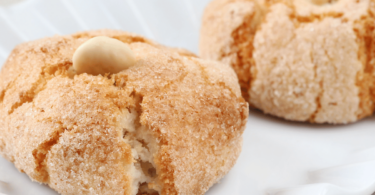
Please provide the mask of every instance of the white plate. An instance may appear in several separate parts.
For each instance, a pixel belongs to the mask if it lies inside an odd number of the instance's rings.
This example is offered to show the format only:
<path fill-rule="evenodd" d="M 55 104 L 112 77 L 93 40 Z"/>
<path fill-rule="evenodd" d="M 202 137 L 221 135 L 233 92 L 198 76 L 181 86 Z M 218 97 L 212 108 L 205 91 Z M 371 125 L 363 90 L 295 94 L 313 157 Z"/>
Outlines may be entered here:
<path fill-rule="evenodd" d="M 236 165 L 227 176 L 209 190 L 208 195 L 240 195 L 244 194 L 257 195 L 369 195 L 375 191 L 375 127 L 374 118 L 369 118 L 354 124 L 344 126 L 316 125 L 289 122 L 266 115 L 252 109 L 244 136 L 243 151 Z M 168 46 L 183 47 L 197 53 L 201 14 L 209 0 L 105 0 L 81 0 L 77 1 L 37 0 L 26 0 L 13 5 L 8 4 L 13 0 L 0 0 L 0 65 L 4 62 L 14 46 L 22 42 L 56 34 L 66 34 L 78 31 L 103 28 L 120 29 L 141 34 Z M 8 184 L 0 183 L 0 193 L 12 195 L 51 195 L 58 194 L 48 187 L 31 181 L 27 175 L 18 172 L 13 164 L 0 157 L 0 180 Z"/>

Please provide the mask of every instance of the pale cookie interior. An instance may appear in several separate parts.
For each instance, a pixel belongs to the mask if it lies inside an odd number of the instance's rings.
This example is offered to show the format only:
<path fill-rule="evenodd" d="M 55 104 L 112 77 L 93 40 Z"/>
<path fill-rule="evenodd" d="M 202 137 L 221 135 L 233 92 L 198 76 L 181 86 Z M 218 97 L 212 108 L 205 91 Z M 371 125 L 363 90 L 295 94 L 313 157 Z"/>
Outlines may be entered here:
<path fill-rule="evenodd" d="M 156 155 L 159 147 L 157 143 L 155 138 L 149 133 L 151 131 L 139 123 L 139 116 L 136 110 L 132 109 L 130 111 L 126 109 L 121 112 L 123 113 L 120 120 L 120 124 L 123 131 L 124 138 L 125 142 L 131 146 L 132 150 L 132 155 L 134 160 L 131 165 L 130 172 L 133 178 L 131 190 L 133 195 L 145 193 L 150 194 L 161 194 L 161 187 L 158 183 L 157 177 L 156 166 L 154 162 L 154 155 Z"/>
<path fill-rule="evenodd" d="M 135 109 L 130 110 L 124 109 L 120 119 L 120 126 L 123 130 L 123 136 L 125 143 L 131 146 L 133 161 L 129 171 L 132 176 L 131 194 L 134 195 L 146 193 L 149 194 L 161 194 L 161 188 L 157 181 L 156 166 L 153 159 L 158 150 L 158 145 L 148 129 L 140 124 L 139 115 Z M 73 56 L 73 64 L 74 72 L 78 74 L 87 73 L 97 75 L 99 74 L 103 75 L 111 73 L 117 73 L 130 67 L 135 64 L 135 56 L 131 49 L 124 43 L 115 39 L 103 36 L 99 36 L 88 40 L 77 49 Z"/>

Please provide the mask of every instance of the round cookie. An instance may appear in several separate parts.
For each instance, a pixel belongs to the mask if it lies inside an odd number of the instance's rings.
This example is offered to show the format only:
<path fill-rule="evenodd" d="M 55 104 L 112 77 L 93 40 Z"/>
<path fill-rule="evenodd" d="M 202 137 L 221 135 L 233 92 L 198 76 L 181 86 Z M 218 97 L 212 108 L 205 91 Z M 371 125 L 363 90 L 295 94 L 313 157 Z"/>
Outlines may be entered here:
<path fill-rule="evenodd" d="M 203 58 L 221 61 L 232 66 L 238 75 L 243 95 L 252 106 L 270 114 L 290 120 L 299 121 L 309 121 L 315 123 L 325 123 L 342 124 L 354 122 L 373 113 L 374 109 L 374 79 L 375 49 L 374 45 L 375 9 L 375 0 L 337 0 L 333 1 L 317 0 L 285 0 L 277 1 L 231 0 L 214 0 L 205 10 L 201 32 L 200 54 Z"/>
<path fill-rule="evenodd" d="M 22 44 L 15 48 L 6 62 L 0 73 L 0 152 L 2 156 L 13 162 L 20 171 L 26 173 L 32 180 L 47 184 L 61 194 L 124 194 L 128 195 L 145 194 L 204 194 L 208 189 L 228 172 L 235 163 L 240 153 L 242 145 L 242 136 L 248 116 L 248 105 L 242 97 L 236 76 L 229 66 L 215 62 L 202 60 L 184 50 L 164 47 L 142 37 L 119 31 L 104 30 L 85 32 L 64 36 L 56 36 Z M 136 63 L 129 68 L 118 73 L 101 75 L 81 74 L 71 75 L 72 57 L 77 48 L 91 38 L 98 36 L 107 36 L 125 42 L 134 53 Z"/>

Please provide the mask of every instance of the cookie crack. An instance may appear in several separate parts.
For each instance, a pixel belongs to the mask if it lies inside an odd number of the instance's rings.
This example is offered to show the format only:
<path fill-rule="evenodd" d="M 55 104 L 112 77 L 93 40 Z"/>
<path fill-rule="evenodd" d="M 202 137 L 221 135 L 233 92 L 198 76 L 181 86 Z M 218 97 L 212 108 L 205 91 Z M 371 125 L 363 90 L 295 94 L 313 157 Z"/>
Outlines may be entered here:
<path fill-rule="evenodd" d="M 0 104 L 3 103 L 6 92 L 14 85 L 15 81 L 14 79 L 12 82 L 8 83 L 9 84 L 5 87 L 6 88 L 2 90 L 0 94 Z M 15 77 L 18 78 L 18 77 L 19 76 Z"/>
<path fill-rule="evenodd" d="M 375 26 L 373 21 L 375 20 L 375 7 L 373 4 L 368 11 L 368 17 L 362 18 L 354 22 L 354 31 L 357 37 L 356 41 L 359 46 L 358 55 L 358 59 L 362 62 L 363 68 L 363 72 L 358 72 L 356 78 L 356 85 L 359 89 L 358 96 L 360 100 L 357 114 L 357 118 L 360 119 L 366 116 L 371 115 L 374 111 L 375 107 L 374 103 L 375 91 L 374 81 L 375 79 L 373 75 L 375 64 L 373 55 L 375 50 L 373 46 L 375 41 L 375 36 L 374 32 Z M 361 28 L 362 25 L 365 28 Z"/>
<path fill-rule="evenodd" d="M 8 85 L 0 94 L 0 103 L 2 103 L 4 99 L 5 94 L 8 89 Z"/>
<path fill-rule="evenodd" d="M 315 101 L 316 103 L 316 108 L 314 112 L 310 117 L 309 120 L 311 123 L 316 122 L 316 118 L 318 113 L 320 112 L 322 108 L 321 99 L 323 96 L 325 90 L 324 89 L 324 77 L 320 80 L 318 81 L 319 78 L 318 71 L 318 65 L 316 64 L 314 64 L 314 79 L 316 82 L 317 80 L 319 84 L 319 89 L 320 89 L 318 93 Z M 328 58 L 330 62 L 333 61 L 328 52 L 324 47 L 323 49 L 324 53 L 327 58 Z M 314 58 L 311 52 L 310 53 L 310 57 L 312 62 L 314 62 Z M 335 73 L 339 72 L 338 71 L 336 66 L 333 66 L 335 70 Z M 332 104 L 334 104 L 333 102 Z"/>
<path fill-rule="evenodd" d="M 165 173 L 159 176 L 159 180 L 164 181 L 162 192 L 162 194 L 175 194 L 177 193 L 174 180 L 175 176 L 174 171 L 175 169 L 173 164 L 171 164 L 172 160 L 171 161 L 172 158 L 169 153 L 165 152 L 161 152 L 161 154 L 156 161 L 158 161 L 158 159 L 163 159 L 164 163 L 161 167 L 159 167 L 161 173 Z M 170 88 L 176 83 L 180 83 L 181 82 L 188 76 L 188 72 L 184 70 L 184 73 L 177 78 L 171 81 L 160 89 L 162 91 L 168 90 Z M 168 146 L 168 139 L 167 141 L 164 137 L 160 137 L 160 145 L 163 146 Z M 151 123 L 149 128 L 157 131 L 161 132 L 161 129 L 157 128 L 156 128 Z M 142 95 L 142 99 L 139 104 L 140 106 L 140 110 L 143 110 L 142 105 L 143 97 Z M 178 59 L 172 58 L 173 61 L 181 61 Z M 140 95 L 140 93 L 134 90 L 134 93 Z M 141 117 L 143 113 L 144 112 L 140 112 L 139 116 Z M 168 166 L 165 165 L 167 164 Z"/>
<path fill-rule="evenodd" d="M 33 102 L 34 99 L 38 94 L 39 93 L 44 90 L 49 80 L 50 80 L 59 75 L 63 75 L 67 76 L 68 74 L 68 69 L 72 64 L 71 60 L 67 60 L 63 62 L 52 66 L 46 66 L 42 68 L 42 71 L 38 79 L 35 83 L 33 83 L 31 88 L 25 92 L 21 92 L 19 95 L 19 101 L 13 104 L 9 110 L 8 109 L 8 114 L 10 115 L 16 110 L 24 104 L 27 103 Z"/>
<path fill-rule="evenodd" d="M 235 97 L 237 97 L 233 90 L 234 89 L 232 89 L 223 82 L 219 82 L 215 83 L 210 82 L 208 78 L 209 77 L 205 68 L 202 64 L 197 61 L 194 61 L 199 67 L 204 80 L 205 80 L 206 83 L 212 86 L 215 85 L 219 85 L 230 91 L 232 96 Z M 238 97 L 241 98 L 243 97 Z"/>
<path fill-rule="evenodd" d="M 255 62 L 253 56 L 254 47 L 253 43 L 257 29 L 261 22 L 254 22 L 254 20 L 260 17 L 255 12 L 244 17 L 243 23 L 233 31 L 231 35 L 233 42 L 230 46 L 230 51 L 226 53 L 224 49 L 221 50 L 221 54 L 218 60 L 223 62 L 223 59 L 228 57 L 235 56 L 235 60 L 230 62 L 238 77 L 241 88 L 242 94 L 245 99 L 250 99 L 250 96 L 248 92 L 250 89 L 252 81 L 254 80 L 255 74 L 252 74 L 253 70 L 251 69 L 255 68 Z"/>
<path fill-rule="evenodd" d="M 294 12 L 293 13 L 289 15 L 290 19 L 293 21 L 295 21 L 294 24 L 297 27 L 302 24 L 315 22 L 316 21 L 321 21 L 327 18 L 343 19 L 342 20 L 343 23 L 347 22 L 347 19 L 342 17 L 345 14 L 338 12 L 331 12 L 319 15 L 315 14 L 312 14 L 308 16 L 299 16 L 295 14 L 296 12 L 293 8 Z"/>
<path fill-rule="evenodd" d="M 59 123 L 59 129 L 52 133 L 50 139 L 46 140 L 42 143 L 41 143 L 37 149 L 33 150 L 32 154 L 35 160 L 34 161 L 36 165 L 35 171 L 38 173 L 41 178 L 41 182 L 45 183 L 49 183 L 49 175 L 46 162 L 47 160 L 47 155 L 51 149 L 54 145 L 58 144 L 59 141 L 64 132 L 68 130 L 67 128 L 62 126 L 62 122 L 57 122 L 58 125 Z"/>
<path fill-rule="evenodd" d="M 162 191 L 165 192 L 174 194 L 178 192 L 176 192 L 176 188 L 174 182 L 174 166 L 171 164 L 172 160 L 166 160 L 172 158 L 169 153 L 165 152 L 159 152 L 162 154 L 154 160 L 159 161 L 157 160 L 163 159 L 164 162 L 162 167 L 158 167 L 158 170 L 163 173 L 169 173 L 167 174 L 163 174 L 159 175 L 159 180 L 164 182 Z M 141 125 L 145 125 L 145 123 L 142 123 L 142 116 L 144 112 L 142 104 L 145 95 L 140 91 L 133 88 L 129 95 L 133 98 L 136 103 L 136 107 L 135 108 L 138 113 L 139 117 L 139 122 Z M 112 79 L 113 85 L 120 90 L 127 90 L 132 86 L 128 86 L 128 75 L 114 75 Z M 165 85 L 158 90 L 165 91 L 172 87 L 177 83 L 181 83 L 189 74 L 186 69 L 179 77 L 170 81 Z M 164 137 L 160 137 L 160 146 L 168 146 L 168 141 Z M 152 131 L 157 131 L 161 132 L 161 129 L 157 128 L 152 124 L 148 124 L 148 128 L 154 130 Z M 174 62 L 183 65 L 180 59 L 175 58 L 171 58 L 169 62 Z M 127 136 L 125 131 L 123 137 Z M 165 166 L 166 163 L 169 166 Z M 183 66 L 184 70 L 186 68 Z"/>
<path fill-rule="evenodd" d="M 313 13 L 307 16 L 301 16 L 297 15 L 297 13 L 296 9 L 297 9 L 293 3 L 289 4 L 286 4 L 289 8 L 293 10 L 289 17 L 293 22 L 294 20 L 294 24 L 297 28 L 300 24 L 309 23 L 311 23 L 315 21 L 321 21 L 327 18 L 333 18 L 342 19 L 342 22 L 346 22 L 349 21 L 345 18 L 343 18 L 344 14 L 345 13 L 339 12 L 335 12 L 335 11 L 323 13 L 321 14 L 313 14 Z M 334 1 L 336 0 L 329 0 L 329 2 Z"/>
<path fill-rule="evenodd" d="M 119 74 L 115 75 L 111 78 L 114 86 L 121 90 L 125 89 L 127 85 L 128 79 L 128 75 L 117 75 Z M 173 84 L 177 82 L 181 82 L 185 79 L 188 74 L 189 73 L 185 70 L 178 78 L 171 80 L 165 85 L 158 89 L 162 90 L 160 91 L 170 88 Z M 174 62 L 179 64 L 183 64 L 180 59 L 172 58 L 171 57 L 170 62 Z M 132 93 L 142 94 L 140 93 L 142 92 L 135 90 L 137 89 L 133 89 Z M 184 67 L 183 67 L 184 69 L 186 68 Z M 191 57 L 186 57 L 189 58 Z"/>
<path fill-rule="evenodd" d="M 209 81 L 207 72 L 204 66 L 197 61 L 196 62 L 196 63 L 200 68 L 203 78 L 208 85 L 213 86 L 219 86 L 230 91 L 232 97 L 237 98 L 238 101 L 241 102 L 240 105 L 243 109 L 240 111 L 241 121 L 245 121 L 245 120 L 248 116 L 248 111 L 249 110 L 245 109 L 249 107 L 249 103 L 245 101 L 245 100 L 242 96 L 238 97 L 237 96 L 233 90 L 233 89 L 228 86 L 227 86 L 225 82 L 219 82 L 213 83 Z M 246 122 L 243 122 L 242 126 L 246 126 Z M 242 129 L 242 134 L 244 130 L 245 129 Z M 242 105 L 245 104 L 245 106 Z"/>
<path fill-rule="evenodd" d="M 321 81 L 319 82 L 320 90 L 317 96 L 316 97 L 315 101 L 316 105 L 316 109 L 315 110 L 311 115 L 309 119 L 310 122 L 312 123 L 316 122 L 315 120 L 317 116 L 317 115 L 321 109 L 322 108 L 321 101 L 321 97 L 322 97 L 324 92 L 323 87 L 323 82 Z"/>
<path fill-rule="evenodd" d="M 66 131 L 70 131 L 72 129 L 70 129 L 64 125 L 64 124 L 61 120 L 54 118 L 47 118 L 43 121 L 50 122 L 57 126 L 56 130 L 49 136 L 49 139 L 45 140 L 41 143 L 40 143 L 38 147 L 32 151 L 32 153 L 36 167 L 34 168 L 35 172 L 39 174 L 39 178 L 41 178 L 40 182 L 48 184 L 50 180 L 49 179 L 49 172 L 47 166 L 48 153 L 49 153 L 53 146 L 54 146 L 59 143 L 59 141 L 62 136 Z M 32 106 L 35 107 L 35 105 Z M 73 124 L 76 125 L 76 123 Z"/>

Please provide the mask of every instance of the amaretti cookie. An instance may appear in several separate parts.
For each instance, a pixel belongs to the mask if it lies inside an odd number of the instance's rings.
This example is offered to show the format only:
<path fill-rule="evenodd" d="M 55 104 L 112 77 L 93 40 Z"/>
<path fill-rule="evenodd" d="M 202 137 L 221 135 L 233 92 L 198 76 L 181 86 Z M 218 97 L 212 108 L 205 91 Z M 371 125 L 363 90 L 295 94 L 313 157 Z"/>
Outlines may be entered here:
<path fill-rule="evenodd" d="M 235 163 L 240 153 L 242 144 L 242 136 L 248 116 L 248 104 L 241 96 L 241 92 L 235 72 L 227 65 L 199 59 L 191 53 L 184 50 L 165 47 L 139 36 L 119 31 L 103 30 L 84 32 L 66 36 L 56 36 L 22 44 L 15 48 L 0 72 L 0 151 L 2 156 L 13 162 L 19 170 L 26 173 L 32 180 L 47 184 L 61 194 L 124 194 L 128 195 L 145 194 L 204 194 L 208 189 L 228 172 Z M 126 68 L 115 69 L 122 66 Z"/>
<path fill-rule="evenodd" d="M 374 110 L 374 76 L 375 52 L 374 41 L 375 33 L 374 29 L 375 23 L 375 0 L 282 0 L 278 1 L 268 0 L 264 1 L 248 0 L 214 0 L 205 10 L 201 32 L 200 54 L 203 58 L 221 61 L 232 66 L 238 75 L 243 95 L 250 105 L 270 114 L 290 120 L 299 121 L 308 121 L 316 123 L 324 123 L 343 124 L 353 122 L 372 114 Z"/>

